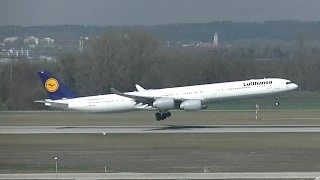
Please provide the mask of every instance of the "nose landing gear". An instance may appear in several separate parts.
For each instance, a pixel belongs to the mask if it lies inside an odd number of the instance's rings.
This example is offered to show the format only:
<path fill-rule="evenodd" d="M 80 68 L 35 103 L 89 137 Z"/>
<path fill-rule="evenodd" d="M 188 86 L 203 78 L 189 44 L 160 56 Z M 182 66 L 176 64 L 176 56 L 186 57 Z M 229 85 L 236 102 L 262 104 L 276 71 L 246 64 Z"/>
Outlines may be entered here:
<path fill-rule="evenodd" d="M 278 97 L 274 100 L 277 100 L 275 102 L 275 106 L 279 106 L 280 105 L 279 100 L 281 98 Z"/>

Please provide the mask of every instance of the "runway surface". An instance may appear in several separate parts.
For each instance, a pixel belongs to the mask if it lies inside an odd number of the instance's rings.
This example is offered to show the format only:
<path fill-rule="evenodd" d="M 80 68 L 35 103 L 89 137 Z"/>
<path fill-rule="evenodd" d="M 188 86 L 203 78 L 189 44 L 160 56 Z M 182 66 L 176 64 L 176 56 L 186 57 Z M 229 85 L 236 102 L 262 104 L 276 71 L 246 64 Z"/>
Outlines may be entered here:
<path fill-rule="evenodd" d="M 70 134 L 93 134 L 102 133 L 106 134 L 123 133 L 277 133 L 275 132 L 282 133 L 280 132 L 287 133 L 292 132 L 297 133 L 310 132 L 320 132 L 320 125 L 160 125 L 156 126 L 0 126 L 0 134 L 46 134 L 50 133 L 53 134 L 57 133 Z"/>
<path fill-rule="evenodd" d="M 58 173 L 58 179 L 85 179 L 89 180 L 102 179 L 303 179 L 308 178 L 315 179 L 320 176 L 320 172 L 275 172 L 267 173 L 260 172 L 256 173 L 249 172 L 245 173 Z M 0 179 L 56 179 L 56 173 L 35 173 L 33 174 L 0 174 Z"/>

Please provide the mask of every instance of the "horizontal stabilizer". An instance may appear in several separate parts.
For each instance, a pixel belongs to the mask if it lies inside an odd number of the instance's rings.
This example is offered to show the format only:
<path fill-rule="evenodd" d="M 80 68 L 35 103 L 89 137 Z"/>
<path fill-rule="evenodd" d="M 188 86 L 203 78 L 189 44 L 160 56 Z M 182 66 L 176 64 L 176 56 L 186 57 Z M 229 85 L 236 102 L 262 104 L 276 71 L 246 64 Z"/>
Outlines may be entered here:
<path fill-rule="evenodd" d="M 37 103 L 42 103 L 46 105 L 47 106 L 59 108 L 65 109 L 68 108 L 68 103 L 63 103 L 50 101 L 42 100 L 36 100 L 38 101 L 33 101 Z"/>

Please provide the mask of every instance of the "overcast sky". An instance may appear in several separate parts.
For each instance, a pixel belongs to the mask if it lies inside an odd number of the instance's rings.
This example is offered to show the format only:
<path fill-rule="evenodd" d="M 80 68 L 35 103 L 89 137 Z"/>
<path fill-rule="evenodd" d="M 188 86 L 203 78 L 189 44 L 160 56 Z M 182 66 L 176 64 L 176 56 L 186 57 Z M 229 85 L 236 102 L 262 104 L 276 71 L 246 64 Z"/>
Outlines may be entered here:
<path fill-rule="evenodd" d="M 0 0 L 0 25 L 59 25 L 66 24 L 89 25 L 146 25 L 163 24 L 183 22 L 207 22 L 219 20 L 248 21 L 275 20 L 285 20 L 320 21 L 320 0 Z"/>

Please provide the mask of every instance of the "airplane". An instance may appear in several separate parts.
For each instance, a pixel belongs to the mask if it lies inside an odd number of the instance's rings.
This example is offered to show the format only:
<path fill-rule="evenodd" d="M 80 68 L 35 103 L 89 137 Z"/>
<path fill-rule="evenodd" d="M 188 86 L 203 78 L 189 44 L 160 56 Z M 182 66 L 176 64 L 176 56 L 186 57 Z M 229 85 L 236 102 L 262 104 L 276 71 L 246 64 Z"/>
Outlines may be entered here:
<path fill-rule="evenodd" d="M 163 120 L 171 116 L 170 110 L 174 109 L 178 109 L 186 111 L 196 111 L 207 108 L 207 104 L 230 101 L 253 99 L 267 97 L 276 97 L 277 101 L 280 94 L 281 95 L 298 88 L 298 85 L 289 80 L 277 78 L 249 79 L 251 80 L 229 82 L 210 84 L 188 86 L 158 89 L 145 89 L 139 85 L 136 86 L 137 91 L 123 93 L 111 87 L 111 94 L 81 97 L 72 90 L 65 84 L 48 71 L 40 71 L 38 74 L 49 97 L 49 99 L 39 100 L 34 102 L 42 103 L 46 106 L 84 112 L 104 112 L 108 113 L 117 112 L 123 112 L 143 110 L 156 110 L 155 116 L 157 121 Z M 278 106 L 280 102 L 276 101 L 274 105 Z"/>

